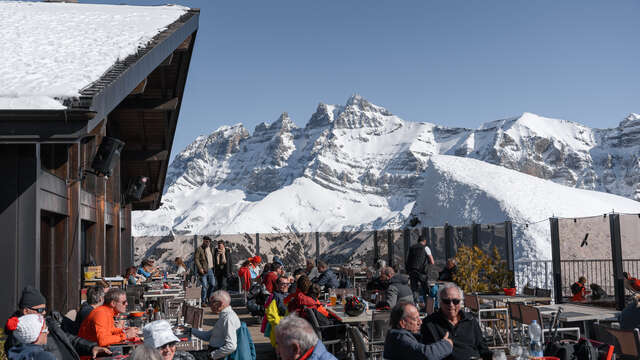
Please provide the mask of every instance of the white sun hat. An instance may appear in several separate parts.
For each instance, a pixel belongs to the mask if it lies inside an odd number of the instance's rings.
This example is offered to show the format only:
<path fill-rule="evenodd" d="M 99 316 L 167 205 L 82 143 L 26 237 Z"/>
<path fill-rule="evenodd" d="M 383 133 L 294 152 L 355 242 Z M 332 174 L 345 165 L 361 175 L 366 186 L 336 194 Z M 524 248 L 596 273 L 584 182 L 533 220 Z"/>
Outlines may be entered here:
<path fill-rule="evenodd" d="M 144 344 L 150 347 L 154 348 L 158 348 L 168 343 L 175 342 L 179 342 L 179 340 L 174 334 L 172 330 L 169 322 L 165 320 L 158 320 L 150 323 L 144 326 L 143 330 Z"/>

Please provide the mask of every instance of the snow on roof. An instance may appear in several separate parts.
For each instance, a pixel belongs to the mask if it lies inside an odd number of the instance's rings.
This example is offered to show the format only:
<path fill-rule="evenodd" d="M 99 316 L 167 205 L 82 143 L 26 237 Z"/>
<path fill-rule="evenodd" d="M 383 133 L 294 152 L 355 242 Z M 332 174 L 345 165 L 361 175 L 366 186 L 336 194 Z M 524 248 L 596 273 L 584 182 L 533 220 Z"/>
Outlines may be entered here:
<path fill-rule="evenodd" d="M 156 35 L 180 18 L 189 9 L 181 6 L 138 6 L 0 1 L 0 39 L 3 49 L 0 54 L 0 109 L 65 109 L 63 99 L 78 97 L 81 90 L 100 78 L 115 62 L 135 53 Z"/>

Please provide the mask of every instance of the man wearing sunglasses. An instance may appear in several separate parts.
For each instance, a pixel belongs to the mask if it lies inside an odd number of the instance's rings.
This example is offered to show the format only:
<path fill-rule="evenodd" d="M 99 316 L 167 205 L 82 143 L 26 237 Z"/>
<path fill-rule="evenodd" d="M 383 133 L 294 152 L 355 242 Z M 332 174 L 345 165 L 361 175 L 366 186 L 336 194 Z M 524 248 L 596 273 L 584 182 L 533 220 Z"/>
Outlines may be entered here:
<path fill-rule="evenodd" d="M 134 327 L 124 329 L 116 327 L 114 318 L 119 314 L 126 312 L 127 304 L 126 292 L 123 289 L 113 288 L 104 296 L 104 304 L 93 310 L 81 325 L 78 335 L 81 337 L 90 341 L 95 341 L 101 346 L 108 346 L 119 343 L 136 336 L 138 329 Z"/>
<path fill-rule="evenodd" d="M 64 318 L 59 312 L 54 311 L 49 313 L 46 307 L 46 299 L 38 290 L 32 286 L 27 286 L 23 289 L 19 304 L 19 310 L 12 315 L 18 317 L 29 314 L 39 314 L 45 317 L 46 324 L 49 332 L 47 344 L 45 345 L 45 350 L 51 353 L 59 360 L 80 360 L 80 356 L 90 356 L 94 358 L 99 354 L 112 354 L 107 348 L 97 346 L 97 344 L 86 340 L 72 334 L 65 332 L 62 327 L 62 323 Z M 7 336 L 5 343 L 5 353 L 14 345 L 14 338 L 11 331 L 5 326 L 5 333 Z"/>
<path fill-rule="evenodd" d="M 426 317 L 422 323 L 420 330 L 423 344 L 431 344 L 440 341 L 448 333 L 453 341 L 453 352 L 445 359 L 450 360 L 465 360 L 474 357 L 481 357 L 484 359 L 492 359 L 492 353 L 485 342 L 478 322 L 472 314 L 467 312 L 463 311 L 464 303 L 464 295 L 461 289 L 457 286 L 453 284 L 447 284 L 440 289 L 439 293 L 440 307 L 438 311 Z"/>

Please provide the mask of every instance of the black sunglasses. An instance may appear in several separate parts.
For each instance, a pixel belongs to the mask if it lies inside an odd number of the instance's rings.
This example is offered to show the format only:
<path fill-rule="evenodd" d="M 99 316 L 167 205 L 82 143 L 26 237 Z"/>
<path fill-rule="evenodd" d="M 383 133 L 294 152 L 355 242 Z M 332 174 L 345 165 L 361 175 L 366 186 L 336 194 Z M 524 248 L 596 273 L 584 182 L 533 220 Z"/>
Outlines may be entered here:
<path fill-rule="evenodd" d="M 44 308 L 29 308 L 30 310 L 38 312 L 40 314 L 42 314 L 46 312 L 47 311 L 46 307 L 42 307 Z"/>
<path fill-rule="evenodd" d="M 448 299 L 442 298 L 441 300 L 444 304 L 449 305 L 453 304 L 456 305 L 460 304 L 461 300 L 462 299 Z"/>
<path fill-rule="evenodd" d="M 163 345 L 158 348 L 162 350 L 163 350 L 169 347 L 173 347 L 176 346 L 177 343 L 175 342 L 170 342 L 168 343 Z"/>

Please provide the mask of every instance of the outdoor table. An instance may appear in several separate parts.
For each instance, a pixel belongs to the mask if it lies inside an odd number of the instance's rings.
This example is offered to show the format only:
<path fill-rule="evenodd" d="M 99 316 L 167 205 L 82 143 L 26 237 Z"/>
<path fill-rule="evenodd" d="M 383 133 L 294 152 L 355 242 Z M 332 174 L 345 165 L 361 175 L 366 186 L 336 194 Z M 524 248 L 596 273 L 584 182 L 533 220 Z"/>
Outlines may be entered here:
<path fill-rule="evenodd" d="M 351 316 L 345 313 L 343 306 L 327 306 L 326 308 L 342 319 L 342 322 L 346 324 L 372 322 L 372 314 L 371 310 L 366 310 L 361 314 L 357 316 Z"/>
<path fill-rule="evenodd" d="M 506 304 L 511 303 L 518 303 L 541 302 L 549 302 L 552 300 L 551 297 L 547 297 L 528 295 L 518 295 L 510 296 L 503 294 L 478 294 L 478 298 L 481 300 L 492 301 L 494 302 L 494 307 L 497 302 Z"/>
<path fill-rule="evenodd" d="M 143 298 L 148 299 L 154 299 L 166 297 L 176 298 L 180 297 L 184 297 L 185 292 L 181 289 L 161 289 L 159 290 L 152 290 L 148 291 L 143 294 Z"/>
<path fill-rule="evenodd" d="M 589 337 L 589 323 L 603 321 L 616 321 L 620 311 L 613 309 L 593 306 L 589 306 L 570 303 L 564 303 L 562 304 L 556 304 L 537 306 L 540 311 L 541 315 L 547 316 L 551 316 L 557 312 L 560 307 L 562 310 L 558 319 L 562 322 L 583 322 L 585 337 Z"/>

